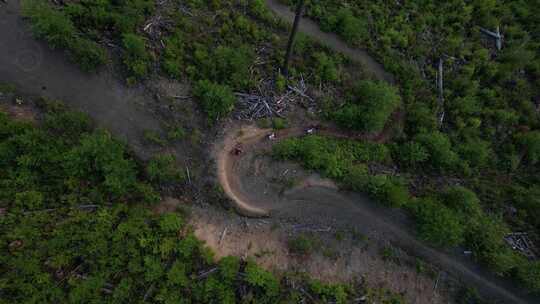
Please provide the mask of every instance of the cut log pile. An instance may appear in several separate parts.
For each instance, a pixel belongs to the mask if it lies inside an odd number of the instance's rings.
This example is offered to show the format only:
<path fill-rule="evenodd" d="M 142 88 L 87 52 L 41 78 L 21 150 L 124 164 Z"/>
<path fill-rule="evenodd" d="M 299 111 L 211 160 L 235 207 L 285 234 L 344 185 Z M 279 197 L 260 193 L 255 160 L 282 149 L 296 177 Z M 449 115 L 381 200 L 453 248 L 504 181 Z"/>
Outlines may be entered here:
<path fill-rule="evenodd" d="M 263 118 L 276 116 L 283 117 L 283 113 L 288 109 L 290 105 L 299 100 L 304 99 L 314 103 L 314 99 L 307 94 L 308 89 L 303 78 L 301 78 L 295 85 L 289 84 L 284 92 L 280 93 L 275 90 L 275 84 L 273 80 L 265 80 L 261 81 L 257 88 L 257 91 L 249 93 L 236 92 L 238 107 L 234 117 L 239 120 L 254 120 Z"/>
<path fill-rule="evenodd" d="M 536 249 L 532 242 L 529 238 L 527 233 L 511 233 L 507 235 L 504 239 L 513 249 L 518 251 L 527 257 L 531 259 L 536 259 L 537 257 L 535 253 Z"/>
<path fill-rule="evenodd" d="M 147 20 L 143 27 L 143 30 L 152 41 L 159 42 L 164 49 L 165 46 L 163 40 L 161 39 L 168 30 L 173 27 L 174 23 L 171 19 L 162 17 L 161 15 L 156 15 L 151 18 Z"/>

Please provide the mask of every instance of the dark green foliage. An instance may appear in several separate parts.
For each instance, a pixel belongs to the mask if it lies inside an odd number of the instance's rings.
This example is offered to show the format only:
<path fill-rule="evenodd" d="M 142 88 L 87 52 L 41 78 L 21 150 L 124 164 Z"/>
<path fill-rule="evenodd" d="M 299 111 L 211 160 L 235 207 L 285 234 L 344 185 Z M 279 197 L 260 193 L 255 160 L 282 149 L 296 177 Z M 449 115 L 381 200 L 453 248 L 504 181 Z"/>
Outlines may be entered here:
<path fill-rule="evenodd" d="M 288 127 L 288 123 L 285 119 L 277 117 L 277 118 L 272 119 L 272 128 L 276 130 L 280 130 L 285 129 Z"/>
<path fill-rule="evenodd" d="M 413 209 L 413 213 L 416 219 L 419 236 L 423 239 L 437 246 L 453 246 L 461 244 L 464 239 L 464 228 L 458 215 L 450 209 L 434 199 L 427 198 L 423 199 L 418 199 L 414 204 Z"/>
<path fill-rule="evenodd" d="M 441 199 L 445 205 L 456 211 L 461 213 L 465 216 L 471 218 L 475 218 L 481 215 L 482 211 L 479 200 L 475 193 L 468 189 L 461 186 L 455 186 L 447 189 L 441 194 Z"/>
<path fill-rule="evenodd" d="M 275 277 L 269 272 L 262 269 L 252 262 L 248 262 L 245 269 L 246 277 L 246 281 L 252 289 L 255 297 L 259 299 L 258 303 L 275 303 L 279 295 L 279 283 Z"/>
<path fill-rule="evenodd" d="M 80 65 L 83 70 L 90 71 L 95 69 L 106 62 L 106 54 L 104 49 L 92 40 L 80 37 L 80 33 L 69 17 L 65 15 L 62 11 L 54 9 L 49 5 L 38 0 L 26 0 L 22 2 L 23 14 L 31 20 L 32 24 L 32 30 L 37 37 L 45 39 L 52 48 L 59 48 L 69 50 L 73 61 Z"/>
<path fill-rule="evenodd" d="M 40 1 L 26 0 L 21 3 L 23 3 L 23 14 L 32 21 L 32 29 L 37 37 L 46 39 L 49 44 L 52 48 L 68 48 L 73 44 L 77 34 L 77 29 L 68 17 L 65 16 L 61 11 L 54 9 L 50 6 Z"/>
<path fill-rule="evenodd" d="M 236 48 L 221 46 L 214 49 L 208 50 L 199 45 L 194 54 L 195 66 L 191 67 L 190 72 L 197 79 L 207 79 L 217 83 L 231 86 L 231 87 L 240 89 L 245 88 L 249 85 L 249 68 L 253 60 L 252 50 L 246 46 L 241 46 Z"/>
<path fill-rule="evenodd" d="M 328 137 L 316 136 L 308 136 L 301 138 L 292 138 L 284 140 L 273 147 L 273 153 L 275 157 L 285 159 L 294 159 L 301 160 L 306 167 L 310 169 L 319 170 L 329 177 L 341 180 L 346 176 L 347 172 L 354 162 L 383 162 L 389 159 L 389 153 L 387 148 L 383 145 L 342 140 L 336 140 Z"/>
<path fill-rule="evenodd" d="M 540 229 L 540 186 L 538 184 L 527 188 L 523 187 L 516 187 L 513 191 L 513 202 L 519 211 L 519 215 L 527 222 Z"/>
<path fill-rule="evenodd" d="M 149 180 L 156 184 L 171 183 L 178 183 L 183 181 L 185 177 L 183 171 L 178 170 L 177 166 L 175 162 L 175 157 L 171 154 L 165 154 L 157 156 L 151 160 L 147 166 L 146 170 L 148 175 Z"/>
<path fill-rule="evenodd" d="M 382 82 L 364 81 L 356 86 L 352 93 L 353 96 L 350 103 L 347 103 L 343 108 L 339 110 L 333 115 L 336 122 L 344 128 L 348 128 L 360 131 L 369 132 L 381 132 L 390 116 L 399 106 L 401 99 L 396 88 Z"/>
<path fill-rule="evenodd" d="M 348 296 L 351 292 L 350 287 L 342 284 L 335 284 L 329 285 L 315 280 L 309 281 L 309 288 L 313 293 L 317 295 L 322 302 L 327 303 L 331 302 L 338 304 L 343 304 L 347 303 Z"/>
<path fill-rule="evenodd" d="M 326 16 L 321 19 L 321 27 L 324 31 L 335 32 L 341 35 L 348 43 L 353 44 L 359 44 L 359 40 L 368 38 L 368 25 L 366 20 L 359 18 L 354 16 L 351 10 L 346 8 L 342 8 L 337 11 L 335 15 Z"/>
<path fill-rule="evenodd" d="M 316 62 L 316 67 L 315 74 L 318 79 L 322 81 L 330 82 L 334 82 L 339 80 L 339 72 L 336 64 L 333 59 L 324 53 L 320 52 L 314 54 L 314 58 Z"/>
<path fill-rule="evenodd" d="M 457 147 L 457 151 L 463 160 L 467 161 L 468 164 L 472 167 L 479 168 L 483 168 L 487 166 L 490 159 L 493 153 L 489 142 L 477 139 L 478 140 L 471 140 L 466 141 L 462 143 Z"/>
<path fill-rule="evenodd" d="M 136 78 L 140 78 L 146 75 L 149 58 L 148 55 L 134 54 L 134 49 L 136 42 L 126 41 L 125 35 L 135 35 L 136 28 L 145 20 L 147 15 L 153 11 L 155 5 L 149 0 L 129 0 L 123 1 L 101 0 L 89 0 L 82 2 L 76 2 L 68 3 L 63 6 L 54 7 L 44 1 L 38 0 L 23 0 L 23 15 L 29 17 L 33 30 L 38 37 L 46 39 L 50 46 L 54 48 L 60 48 L 69 50 L 71 59 L 87 71 L 94 70 L 101 65 L 105 64 L 107 60 L 104 48 L 96 42 L 100 37 L 112 33 L 118 39 L 123 38 L 122 45 L 126 47 L 124 61 L 131 75 Z"/>
<path fill-rule="evenodd" d="M 165 52 L 163 56 L 163 68 L 166 73 L 171 77 L 178 79 L 183 75 L 184 67 L 183 57 L 185 52 L 184 47 L 184 40 L 180 32 L 175 32 L 172 36 L 168 37 L 165 41 Z"/>
<path fill-rule="evenodd" d="M 110 134 L 104 131 L 82 136 L 80 144 L 67 153 L 64 163 L 67 173 L 72 177 L 84 183 L 88 183 L 98 186 L 101 193 L 108 193 L 115 197 L 124 196 L 134 189 L 136 182 L 136 173 L 134 163 L 125 157 L 125 149 L 123 145 L 112 139 Z"/>
<path fill-rule="evenodd" d="M 431 133 L 425 133 L 418 135 L 415 139 L 415 141 L 422 145 L 422 146 L 429 154 L 428 160 L 430 165 L 435 168 L 441 170 L 450 170 L 456 167 L 459 161 L 459 157 L 452 149 L 452 145 L 449 138 L 442 133 L 438 132 L 433 132 Z"/>
<path fill-rule="evenodd" d="M 529 163 L 533 165 L 537 164 L 540 160 L 540 131 L 532 131 L 534 132 L 529 132 L 518 137 L 518 141 L 521 145 L 525 153 L 526 158 Z"/>
<path fill-rule="evenodd" d="M 142 37 L 135 34 L 125 34 L 122 41 L 125 52 L 123 61 L 131 75 L 136 78 L 141 78 L 147 75 L 149 70 L 150 55 L 148 53 L 146 49 L 145 41 Z"/>
<path fill-rule="evenodd" d="M 206 80 L 203 80 L 198 82 L 194 89 L 193 94 L 199 101 L 203 109 L 206 113 L 210 121 L 215 121 L 228 115 L 234 106 L 236 99 L 230 87 L 217 84 Z"/>
<path fill-rule="evenodd" d="M 18 201 L 23 209 L 46 205 L 50 207 L 61 206 L 90 202 L 97 204 L 115 199 L 143 196 L 143 199 L 154 197 L 151 190 L 145 189 L 143 184 L 137 182 L 134 162 L 127 158 L 124 146 L 111 138 L 108 133 L 101 131 L 92 131 L 89 120 L 84 114 L 61 111 L 47 114 L 42 129 L 11 121 L 4 115 L 0 113 L 0 151 L 2 171 L 0 175 L 0 199 L 8 201 Z M 55 196 L 61 197 L 61 199 L 50 201 Z"/>
<path fill-rule="evenodd" d="M 485 216 L 475 218 L 471 223 L 466 234 L 466 245 L 473 253 L 476 259 L 487 265 L 497 273 L 501 275 L 509 273 L 515 267 L 519 257 L 504 243 L 504 238 L 509 232 L 508 228 L 500 219 L 493 217 Z"/>
<path fill-rule="evenodd" d="M 428 160 L 429 156 L 429 152 L 422 144 L 415 142 L 408 142 L 398 146 L 397 150 L 395 153 L 402 164 L 410 168 L 415 168 L 420 164 Z"/>
<path fill-rule="evenodd" d="M 70 46 L 72 61 L 76 62 L 83 70 L 87 71 L 91 71 L 102 65 L 106 63 L 107 59 L 106 56 L 106 52 L 103 47 L 102 47 L 95 42 L 90 40 L 81 38 L 77 38 L 71 46 Z"/>
<path fill-rule="evenodd" d="M 294 254 L 301 255 L 305 255 L 309 254 L 313 251 L 315 246 L 313 238 L 310 237 L 305 235 L 299 235 L 299 236 L 292 238 L 288 240 L 288 247 L 290 252 Z"/>
<path fill-rule="evenodd" d="M 540 291 L 540 262 L 537 261 L 528 263 L 523 263 L 518 269 L 517 276 L 520 281 L 523 282 L 526 288 L 531 291 L 538 292 Z"/>

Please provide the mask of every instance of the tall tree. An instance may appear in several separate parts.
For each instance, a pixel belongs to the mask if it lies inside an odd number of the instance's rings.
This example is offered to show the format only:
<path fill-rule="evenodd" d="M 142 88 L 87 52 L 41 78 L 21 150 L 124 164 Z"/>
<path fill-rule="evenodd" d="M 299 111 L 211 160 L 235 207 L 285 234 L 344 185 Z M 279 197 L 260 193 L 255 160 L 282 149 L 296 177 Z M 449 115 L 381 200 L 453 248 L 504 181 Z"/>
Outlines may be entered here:
<path fill-rule="evenodd" d="M 289 71 L 289 63 L 291 59 L 292 56 L 295 37 L 298 31 L 298 30 L 305 4 L 305 0 L 299 0 L 297 5 L 294 23 L 293 22 L 293 26 L 288 43 L 284 66 L 283 69 L 283 73 L 285 77 L 288 77 Z"/>

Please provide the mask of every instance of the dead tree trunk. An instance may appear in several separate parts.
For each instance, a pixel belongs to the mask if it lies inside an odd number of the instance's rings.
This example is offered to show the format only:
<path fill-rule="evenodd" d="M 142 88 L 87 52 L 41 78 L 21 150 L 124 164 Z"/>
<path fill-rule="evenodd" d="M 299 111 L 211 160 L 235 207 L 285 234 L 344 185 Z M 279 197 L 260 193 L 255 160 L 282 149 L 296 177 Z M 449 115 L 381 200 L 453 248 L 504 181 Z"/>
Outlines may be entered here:
<path fill-rule="evenodd" d="M 441 57 L 439 61 L 437 83 L 438 88 L 439 92 L 439 123 L 441 127 L 444 121 L 445 111 L 444 89 L 444 72 L 444 63 L 442 57 Z"/>
<path fill-rule="evenodd" d="M 295 37 L 298 31 L 299 25 L 301 20 L 304 7 L 305 3 L 305 0 L 299 0 L 296 10 L 295 19 L 293 25 L 292 31 L 289 38 L 285 60 L 283 70 L 283 74 L 287 79 L 289 75 L 289 64 L 292 56 Z"/>
<path fill-rule="evenodd" d="M 490 37 L 495 40 L 497 50 L 502 50 L 503 43 L 502 41 L 503 37 L 500 32 L 500 27 L 498 26 L 497 25 L 496 32 L 493 32 L 484 28 L 480 28 L 480 31 Z"/>

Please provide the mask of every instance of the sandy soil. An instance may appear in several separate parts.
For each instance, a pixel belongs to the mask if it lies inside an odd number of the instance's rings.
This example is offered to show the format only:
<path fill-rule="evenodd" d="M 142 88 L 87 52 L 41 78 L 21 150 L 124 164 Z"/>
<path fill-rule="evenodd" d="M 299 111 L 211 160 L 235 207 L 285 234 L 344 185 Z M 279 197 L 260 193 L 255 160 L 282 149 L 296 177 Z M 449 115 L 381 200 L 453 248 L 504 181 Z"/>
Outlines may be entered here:
<path fill-rule="evenodd" d="M 426 271 L 422 273 L 415 270 L 410 264 L 414 259 L 402 254 L 399 263 L 384 260 L 380 253 L 381 246 L 373 241 L 365 239 L 361 240 L 355 240 L 348 234 L 342 241 L 336 241 L 334 231 L 318 232 L 315 237 L 321 242 L 322 249 L 319 249 L 307 256 L 296 256 L 289 253 L 287 241 L 291 236 L 299 234 L 303 232 L 294 228 L 295 224 L 268 219 L 249 219 L 218 213 L 210 216 L 207 209 L 192 208 L 192 223 L 194 227 L 196 236 L 201 239 L 216 252 L 218 258 L 229 255 L 254 258 L 261 265 L 267 269 L 281 271 L 295 271 L 309 274 L 313 277 L 326 282 L 349 282 L 353 279 L 364 281 L 367 287 L 374 288 L 384 288 L 396 293 L 402 294 L 408 303 L 448 303 L 448 298 L 446 293 L 448 281 L 439 279 L 438 288 L 434 289 L 437 274 Z"/>

